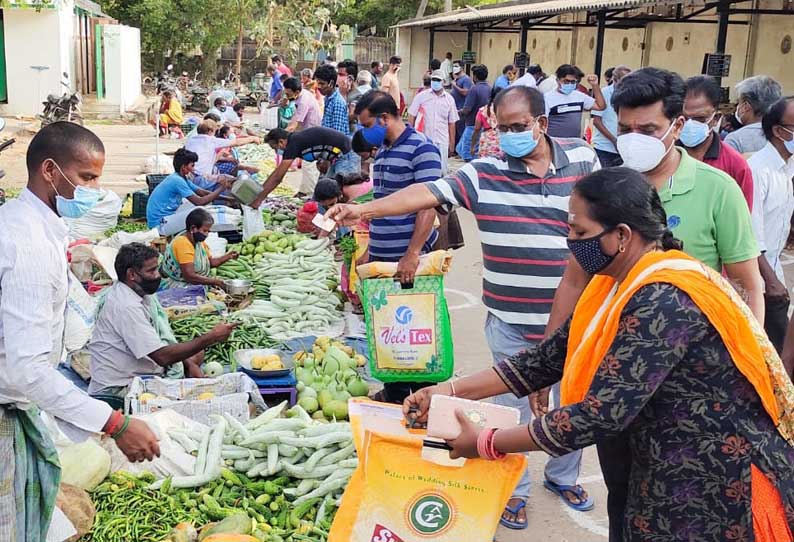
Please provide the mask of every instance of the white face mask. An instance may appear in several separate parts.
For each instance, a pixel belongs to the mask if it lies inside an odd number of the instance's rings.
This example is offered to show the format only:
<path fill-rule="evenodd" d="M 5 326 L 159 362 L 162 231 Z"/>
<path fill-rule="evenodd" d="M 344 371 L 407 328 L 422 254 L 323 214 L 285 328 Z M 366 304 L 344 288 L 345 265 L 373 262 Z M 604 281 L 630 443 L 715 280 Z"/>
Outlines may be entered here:
<path fill-rule="evenodd" d="M 650 171 L 657 167 L 658 165 L 674 145 L 665 146 L 664 140 L 670 133 L 675 123 L 674 121 L 661 138 L 637 133 L 629 133 L 617 136 L 617 149 L 623 160 L 625 166 L 642 173 Z"/>

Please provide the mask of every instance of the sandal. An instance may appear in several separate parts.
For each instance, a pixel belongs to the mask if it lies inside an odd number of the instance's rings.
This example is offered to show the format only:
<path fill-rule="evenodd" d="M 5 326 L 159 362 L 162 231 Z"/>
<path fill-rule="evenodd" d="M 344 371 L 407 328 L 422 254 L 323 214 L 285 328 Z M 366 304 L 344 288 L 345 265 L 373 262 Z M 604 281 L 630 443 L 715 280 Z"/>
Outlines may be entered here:
<path fill-rule="evenodd" d="M 594 501 L 589 495 L 585 498 L 585 492 L 581 485 L 563 485 L 557 484 L 548 480 L 544 480 L 544 487 L 550 491 L 558 495 L 563 501 L 567 505 L 574 510 L 582 512 L 589 511 L 594 508 Z M 579 499 L 578 503 L 573 502 L 568 494 L 573 494 Z"/>
<path fill-rule="evenodd" d="M 508 528 L 515 530 L 525 530 L 528 526 L 528 521 L 521 522 L 517 521 L 519 512 L 526 507 L 527 503 L 526 500 L 519 500 L 519 503 L 514 507 L 510 507 L 509 504 L 505 506 L 505 511 L 511 513 L 516 518 L 513 520 L 509 520 L 503 517 L 505 516 L 500 517 L 500 524 Z"/>

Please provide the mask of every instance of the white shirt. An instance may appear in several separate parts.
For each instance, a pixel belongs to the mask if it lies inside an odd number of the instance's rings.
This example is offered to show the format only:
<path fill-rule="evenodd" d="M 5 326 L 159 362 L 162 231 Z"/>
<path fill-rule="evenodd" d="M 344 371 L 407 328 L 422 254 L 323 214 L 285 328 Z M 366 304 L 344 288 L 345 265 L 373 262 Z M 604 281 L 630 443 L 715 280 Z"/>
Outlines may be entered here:
<path fill-rule="evenodd" d="M 231 106 L 226 106 L 225 110 L 222 113 L 218 108 L 214 107 L 209 110 L 208 113 L 212 113 L 220 117 L 221 121 L 225 123 L 241 123 L 240 118 Z"/>
<path fill-rule="evenodd" d="M 59 361 L 62 347 L 68 286 L 66 253 L 68 229 L 64 221 L 30 191 L 25 188 L 18 198 L 0 207 L 0 260 L 0 404 L 14 404 L 19 408 L 29 408 L 33 403 L 54 417 L 83 430 L 93 432 L 101 431 L 111 414 L 111 406 L 89 397 L 57 371 L 52 361 Z"/>
<path fill-rule="evenodd" d="M 557 80 L 553 77 L 547 77 L 538 85 L 538 89 L 541 93 L 545 94 L 554 90 L 557 88 Z"/>
<path fill-rule="evenodd" d="M 443 86 L 450 86 L 452 81 L 452 72 L 453 64 L 451 60 L 445 58 L 442 62 L 440 68 L 444 75 Z"/>
<path fill-rule="evenodd" d="M 794 189 L 791 184 L 794 173 L 794 156 L 785 161 L 771 143 L 767 142 L 765 146 L 747 160 L 752 171 L 753 179 L 753 203 L 752 218 L 754 230 L 760 249 L 780 281 L 785 285 L 785 279 L 780 258 L 789 235 L 791 218 L 794 211 Z"/>
<path fill-rule="evenodd" d="M 197 134 L 186 140 L 185 149 L 196 153 L 199 158 L 195 166 L 195 172 L 205 177 L 210 177 L 213 173 L 213 168 L 216 161 L 216 150 L 231 146 L 233 140 L 219 138 L 206 134 Z"/>
<path fill-rule="evenodd" d="M 514 81 L 510 86 L 523 86 L 535 88 L 538 87 L 534 76 L 528 72 L 522 76 Z"/>

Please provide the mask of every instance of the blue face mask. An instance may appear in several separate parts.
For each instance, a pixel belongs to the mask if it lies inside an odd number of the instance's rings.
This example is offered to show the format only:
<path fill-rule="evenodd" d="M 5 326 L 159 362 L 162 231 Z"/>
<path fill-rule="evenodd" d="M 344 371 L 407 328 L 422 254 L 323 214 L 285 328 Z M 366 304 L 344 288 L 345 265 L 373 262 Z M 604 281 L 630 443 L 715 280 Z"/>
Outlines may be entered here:
<path fill-rule="evenodd" d="M 436 92 L 440 91 L 443 87 L 443 83 L 441 81 L 431 80 L 431 89 Z"/>
<path fill-rule="evenodd" d="M 284 149 L 277 149 L 277 151 L 276 151 L 279 156 L 283 156 L 284 152 Z"/>
<path fill-rule="evenodd" d="M 384 143 L 386 135 L 386 126 L 383 124 L 381 119 L 378 119 L 372 127 L 362 127 L 361 129 L 364 139 L 373 146 L 380 147 Z"/>
<path fill-rule="evenodd" d="M 706 140 L 711 130 L 707 123 L 703 123 L 692 119 L 688 119 L 685 124 L 679 137 L 679 139 L 684 146 L 688 148 L 696 147 Z"/>
<path fill-rule="evenodd" d="M 583 239 L 567 240 L 567 244 L 573 256 L 585 272 L 591 275 L 597 274 L 609 265 L 613 261 L 617 254 L 610 255 L 603 252 L 600 241 L 602 237 L 612 231 L 610 228 L 595 236 Z"/>
<path fill-rule="evenodd" d="M 60 217 L 75 219 L 80 218 L 96 206 L 101 196 L 101 194 L 99 190 L 80 185 L 76 185 L 69 180 L 65 175 L 60 167 L 57 163 L 53 162 L 61 174 L 74 189 L 74 193 L 72 199 L 65 198 L 59 194 L 53 183 L 52 185 L 56 193 L 56 210 Z"/>
<path fill-rule="evenodd" d="M 499 132 L 499 146 L 506 154 L 515 158 L 522 158 L 530 154 L 536 147 L 539 141 L 534 136 L 533 131 L 534 125 L 530 128 L 520 133 L 508 132 Z"/>
<path fill-rule="evenodd" d="M 560 90 L 563 94 L 568 95 L 575 91 L 577 87 L 577 83 L 563 83 L 560 88 Z"/>

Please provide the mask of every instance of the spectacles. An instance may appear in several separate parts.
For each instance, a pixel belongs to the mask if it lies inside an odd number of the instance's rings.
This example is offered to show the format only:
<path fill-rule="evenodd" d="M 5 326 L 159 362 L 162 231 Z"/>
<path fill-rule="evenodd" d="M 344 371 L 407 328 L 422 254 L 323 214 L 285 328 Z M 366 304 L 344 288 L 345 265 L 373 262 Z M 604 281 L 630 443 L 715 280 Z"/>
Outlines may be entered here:
<path fill-rule="evenodd" d="M 707 124 L 711 123 L 714 118 L 716 117 L 717 113 L 717 111 L 716 111 L 707 117 L 699 116 L 701 117 L 693 116 L 685 116 L 686 121 L 687 120 L 692 120 L 703 123 L 703 124 Z"/>
<path fill-rule="evenodd" d="M 537 117 L 535 121 L 530 124 L 515 124 L 508 126 L 498 125 L 496 128 L 497 132 L 502 133 L 521 133 L 532 130 L 538 121 L 542 117 Z"/>

